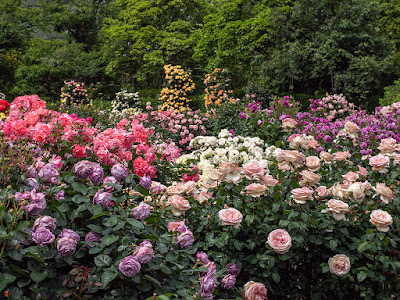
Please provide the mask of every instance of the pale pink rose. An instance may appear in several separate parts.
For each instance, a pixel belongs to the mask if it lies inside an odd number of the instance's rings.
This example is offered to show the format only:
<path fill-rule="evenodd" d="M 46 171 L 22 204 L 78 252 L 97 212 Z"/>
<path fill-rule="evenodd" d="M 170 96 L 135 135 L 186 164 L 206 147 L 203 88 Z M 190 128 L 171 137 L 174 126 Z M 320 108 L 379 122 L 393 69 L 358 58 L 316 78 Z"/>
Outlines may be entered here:
<path fill-rule="evenodd" d="M 329 258 L 328 262 L 329 266 L 330 272 L 335 275 L 342 276 L 346 275 L 350 270 L 351 266 L 349 258 L 346 255 L 342 254 L 338 254 L 333 257 Z"/>
<path fill-rule="evenodd" d="M 264 284 L 252 281 L 248 281 L 244 286 L 245 296 L 245 300 L 266 300 L 267 298 L 267 290 Z"/>
<path fill-rule="evenodd" d="M 185 211 L 190 209 L 191 207 L 188 200 L 187 200 L 181 196 L 177 195 L 173 195 L 168 198 L 168 202 L 167 203 L 172 206 L 172 211 L 175 217 L 176 216 L 181 216 Z"/>
<path fill-rule="evenodd" d="M 397 141 L 393 138 L 385 138 L 387 139 L 382 139 L 378 148 L 382 153 L 393 153 L 395 150 Z"/>
<path fill-rule="evenodd" d="M 277 164 L 278 168 L 278 169 L 284 172 L 287 171 L 294 171 L 294 169 L 291 165 L 290 163 L 286 162 L 281 162 Z"/>
<path fill-rule="evenodd" d="M 304 154 L 297 151 L 285 150 L 283 150 L 279 152 L 277 156 L 280 161 L 283 162 L 285 161 L 291 163 L 296 167 L 300 167 L 300 166 L 304 165 L 305 161 L 306 158 Z"/>
<path fill-rule="evenodd" d="M 209 193 L 206 191 L 200 191 L 200 192 L 195 194 L 193 198 L 201 204 L 207 202 L 211 199 L 214 199 L 213 194 L 211 192 Z"/>
<path fill-rule="evenodd" d="M 378 156 L 374 156 L 369 159 L 369 163 L 373 168 L 373 170 L 378 172 L 380 173 L 384 173 L 388 172 L 387 166 L 388 168 L 390 163 L 390 158 L 386 156 L 380 155 L 376 155 Z"/>
<path fill-rule="evenodd" d="M 349 121 L 348 120 L 345 124 L 344 129 L 352 138 L 356 138 L 358 135 L 359 128 L 358 125 L 353 122 Z"/>
<path fill-rule="evenodd" d="M 337 183 L 330 188 L 329 187 L 329 191 L 332 196 L 337 197 L 341 199 L 345 198 L 347 194 L 347 188 L 346 188 L 342 185 L 338 183 Z"/>
<path fill-rule="evenodd" d="M 303 181 L 305 183 L 309 183 L 310 185 L 314 185 L 320 181 L 321 177 L 321 176 L 313 172 L 307 170 L 303 170 L 300 174 L 302 175 Z"/>
<path fill-rule="evenodd" d="M 347 189 L 348 195 L 354 200 L 359 202 L 363 200 L 365 197 L 365 186 L 360 182 L 353 182 Z"/>
<path fill-rule="evenodd" d="M 360 176 L 365 177 L 369 176 L 368 175 L 368 172 L 366 168 L 359 166 L 358 165 L 359 170 L 357 172 Z"/>
<path fill-rule="evenodd" d="M 187 230 L 187 228 L 184 221 L 171 221 L 173 222 L 168 222 L 167 227 L 169 232 L 170 231 L 174 232 L 176 231 L 183 232 Z"/>
<path fill-rule="evenodd" d="M 220 172 L 224 175 L 231 173 L 234 173 L 239 171 L 239 168 L 238 163 L 230 162 L 221 162 L 218 167 Z"/>
<path fill-rule="evenodd" d="M 320 166 L 320 159 L 316 156 L 310 156 L 306 158 L 306 160 L 305 164 L 309 170 L 314 172 L 319 170 Z"/>
<path fill-rule="evenodd" d="M 291 118 L 286 118 L 282 120 L 282 125 L 281 127 L 286 130 L 290 130 L 294 129 L 298 125 L 297 121 Z"/>
<path fill-rule="evenodd" d="M 329 190 L 325 187 L 327 186 L 318 186 L 320 187 L 316 188 L 315 192 L 317 193 L 319 197 L 324 197 L 322 198 L 329 196 Z"/>
<path fill-rule="evenodd" d="M 375 188 L 372 188 L 375 190 L 376 194 L 376 195 L 380 195 L 380 198 L 384 204 L 388 204 L 393 200 L 394 196 L 394 194 L 390 187 L 387 187 L 385 183 L 377 183 Z"/>
<path fill-rule="evenodd" d="M 344 175 L 341 176 L 346 180 L 350 181 L 351 182 L 357 181 L 359 179 L 359 175 L 355 172 L 350 171 Z"/>
<path fill-rule="evenodd" d="M 257 162 L 251 162 L 244 165 L 243 166 L 243 173 L 245 174 L 246 178 L 251 179 L 249 180 L 255 179 L 258 177 L 256 176 L 261 176 L 265 174 L 265 169 Z"/>
<path fill-rule="evenodd" d="M 336 220 L 343 220 L 345 217 L 344 213 L 348 211 L 349 205 L 346 203 L 340 200 L 334 199 L 330 199 L 327 204 L 329 209 L 329 210 L 333 212 L 333 218 Z"/>
<path fill-rule="evenodd" d="M 304 188 L 298 188 L 294 189 L 291 191 L 293 200 L 297 203 L 300 204 L 305 204 L 307 200 L 312 200 L 313 190 L 312 190 L 307 187 L 302 187 Z"/>
<path fill-rule="evenodd" d="M 333 158 L 333 157 L 334 156 L 329 153 L 325 151 L 321 151 L 320 154 L 321 159 L 324 160 L 324 161 L 330 163 L 328 162 L 332 162 Z"/>
<path fill-rule="evenodd" d="M 345 161 L 352 156 L 351 155 L 348 151 L 338 151 L 333 154 L 335 161 Z"/>
<path fill-rule="evenodd" d="M 167 187 L 166 192 L 169 195 L 180 195 L 185 193 L 186 189 L 185 184 L 181 182 L 177 183 L 177 184 Z"/>
<path fill-rule="evenodd" d="M 289 147 L 293 149 L 297 149 L 302 148 L 307 150 L 308 148 L 309 142 L 310 141 L 303 136 L 301 134 L 300 136 L 296 136 L 294 139 L 289 142 Z"/>
<path fill-rule="evenodd" d="M 370 215 L 370 222 L 376 226 L 378 231 L 385 232 L 389 231 L 389 227 L 388 226 L 392 224 L 393 220 L 391 215 L 385 211 L 379 209 L 377 210 L 373 210 Z"/>
<path fill-rule="evenodd" d="M 212 184 L 216 181 L 220 181 L 223 177 L 224 175 L 217 169 L 212 169 L 209 174 L 208 177 L 207 183 L 211 185 Z"/>
<path fill-rule="evenodd" d="M 269 234 L 267 243 L 272 247 L 275 252 L 282 254 L 286 253 L 290 248 L 292 245 L 291 241 L 291 237 L 287 231 L 282 229 L 276 229 Z"/>
<path fill-rule="evenodd" d="M 279 180 L 275 179 L 270 175 L 265 175 L 267 176 L 258 176 L 259 182 L 260 183 L 268 187 L 270 186 L 274 186 L 279 183 Z"/>
<path fill-rule="evenodd" d="M 185 191 L 186 194 L 189 194 L 193 192 L 194 190 L 195 192 L 196 186 L 196 182 L 194 181 L 186 181 L 188 182 L 184 183 Z"/>
<path fill-rule="evenodd" d="M 246 186 L 245 191 L 245 193 L 253 197 L 259 197 L 265 194 L 267 188 L 265 185 L 256 183 L 253 183 Z"/>
<path fill-rule="evenodd" d="M 223 226 L 228 225 L 230 225 L 237 229 L 238 228 L 240 227 L 240 223 L 242 222 L 243 216 L 241 212 L 234 208 L 228 208 L 230 207 L 220 210 L 218 214 Z"/>
<path fill-rule="evenodd" d="M 400 154 L 398 153 L 393 153 L 391 157 L 392 157 L 393 161 L 393 164 L 396 165 L 400 164 Z"/>
<path fill-rule="evenodd" d="M 318 142 L 315 140 L 310 140 L 308 146 L 310 148 L 315 149 L 319 147 L 320 146 Z"/>

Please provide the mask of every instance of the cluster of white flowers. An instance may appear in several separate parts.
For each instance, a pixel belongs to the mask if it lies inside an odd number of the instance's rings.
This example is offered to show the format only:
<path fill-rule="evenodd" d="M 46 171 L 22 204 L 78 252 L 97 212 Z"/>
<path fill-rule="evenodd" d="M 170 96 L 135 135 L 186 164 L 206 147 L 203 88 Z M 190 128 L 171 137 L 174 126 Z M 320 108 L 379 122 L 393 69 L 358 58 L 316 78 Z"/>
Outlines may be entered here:
<path fill-rule="evenodd" d="M 6 99 L 6 95 L 4 93 L 0 92 L 0 99 L 6 100 L 4 99 Z"/>
<path fill-rule="evenodd" d="M 138 92 L 134 93 L 129 93 L 125 90 L 116 93 L 116 98 L 111 103 L 112 108 L 110 112 L 111 118 L 114 120 L 119 120 L 128 116 L 141 114 L 143 112 L 139 105 L 141 105 Z"/>
<path fill-rule="evenodd" d="M 197 167 L 201 175 L 207 175 L 212 169 L 217 167 L 222 162 L 235 162 L 242 166 L 242 165 L 252 161 L 257 161 L 268 171 L 268 166 L 271 161 L 276 159 L 276 155 L 281 149 L 277 148 L 274 146 L 269 146 L 261 139 L 257 137 L 251 137 L 233 136 L 226 128 L 219 133 L 218 137 L 212 136 L 198 136 L 190 141 L 190 147 L 195 150 L 191 153 L 179 157 L 177 161 L 179 163 L 185 163 L 190 160 L 197 161 Z"/>

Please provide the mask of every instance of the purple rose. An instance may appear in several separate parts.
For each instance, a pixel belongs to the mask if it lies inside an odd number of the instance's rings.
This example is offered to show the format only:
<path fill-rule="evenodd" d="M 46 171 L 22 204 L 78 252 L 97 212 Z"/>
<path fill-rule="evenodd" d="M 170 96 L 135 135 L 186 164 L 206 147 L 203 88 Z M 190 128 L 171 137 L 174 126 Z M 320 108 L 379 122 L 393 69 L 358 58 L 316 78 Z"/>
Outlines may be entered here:
<path fill-rule="evenodd" d="M 150 209 L 151 209 L 150 205 L 149 205 L 143 201 L 141 202 L 140 202 L 138 206 L 134 208 L 132 212 L 131 211 L 132 216 L 141 222 L 145 219 L 150 215 Z"/>
<path fill-rule="evenodd" d="M 41 189 L 40 188 L 39 184 L 35 178 L 28 178 L 27 181 L 28 181 L 28 185 L 37 190 Z"/>
<path fill-rule="evenodd" d="M 217 286 L 215 282 L 215 278 L 213 274 L 211 273 L 207 273 L 206 275 L 201 278 L 200 285 L 200 296 L 204 298 L 204 300 L 209 300 L 213 299 L 213 293 L 215 289 Z"/>
<path fill-rule="evenodd" d="M 238 276 L 240 272 L 240 270 L 236 264 L 232 262 L 231 262 L 227 264 L 226 267 L 227 268 L 226 273 L 227 274 Z"/>
<path fill-rule="evenodd" d="M 104 208 L 106 207 L 108 202 L 110 201 L 110 196 L 111 198 L 112 194 L 107 192 L 103 192 L 103 189 L 99 189 L 95 195 L 93 199 L 93 203 L 101 206 Z"/>
<path fill-rule="evenodd" d="M 31 237 L 33 241 L 34 241 L 41 246 L 44 246 L 50 244 L 54 241 L 55 237 L 53 233 L 49 230 L 47 228 L 41 227 L 40 227 L 34 232 L 33 232 Z"/>
<path fill-rule="evenodd" d="M 91 162 L 87 160 L 84 160 L 80 161 L 74 165 L 74 170 L 75 174 L 78 178 L 85 179 L 89 178 L 89 177 L 93 172 L 94 167 L 92 162 Z"/>
<path fill-rule="evenodd" d="M 38 174 L 39 178 L 44 182 L 54 184 L 56 184 L 59 176 L 59 173 L 52 163 L 48 163 L 41 168 Z"/>
<path fill-rule="evenodd" d="M 193 243 L 194 242 L 194 238 L 193 234 L 190 230 L 186 230 L 186 231 L 180 234 L 177 238 L 177 240 L 180 246 L 185 249 L 186 248 L 190 247 Z"/>
<path fill-rule="evenodd" d="M 104 177 L 104 173 L 103 169 L 100 164 L 96 163 L 92 163 L 93 165 L 93 171 L 89 178 L 95 186 L 96 185 L 97 185 L 102 182 L 102 181 Z"/>
<path fill-rule="evenodd" d="M 151 176 L 144 176 L 140 178 L 140 183 L 144 188 L 149 189 L 151 188 L 152 181 L 150 177 Z"/>
<path fill-rule="evenodd" d="M 221 287 L 224 289 L 228 290 L 232 288 L 236 283 L 236 276 L 231 274 L 227 274 L 221 281 Z"/>
<path fill-rule="evenodd" d="M 69 256 L 74 254 L 76 250 L 77 241 L 74 239 L 70 237 L 62 237 L 64 238 L 59 238 L 57 241 L 57 250 L 61 255 L 62 256 Z"/>
<path fill-rule="evenodd" d="M 31 166 L 30 166 L 27 168 L 28 172 L 27 174 L 28 178 L 35 178 L 37 176 L 37 172 L 35 168 Z"/>
<path fill-rule="evenodd" d="M 55 199 L 58 200 L 64 200 L 65 198 L 64 199 L 65 192 L 66 191 L 62 190 L 60 191 L 55 195 Z"/>
<path fill-rule="evenodd" d="M 197 252 L 196 257 L 198 259 L 204 264 L 206 264 L 210 262 L 210 260 L 208 258 L 207 254 L 203 252 Z"/>
<path fill-rule="evenodd" d="M 125 167 L 121 164 L 117 163 L 111 168 L 111 172 L 112 176 L 118 180 L 119 181 L 123 180 L 128 174 L 128 171 L 126 167 Z"/>
<path fill-rule="evenodd" d="M 137 259 L 140 264 L 145 264 L 149 262 L 154 255 L 154 254 L 151 242 L 145 241 L 147 243 L 141 243 L 140 246 L 137 247 L 132 255 L 133 256 Z"/>
<path fill-rule="evenodd" d="M 103 185 L 105 189 L 107 192 L 111 192 L 115 190 L 116 189 L 112 186 L 110 185 L 106 185 L 108 184 L 106 183 L 117 184 L 117 180 L 113 177 L 112 176 L 108 176 L 103 179 Z"/>
<path fill-rule="evenodd" d="M 45 228 L 52 232 L 55 230 L 56 226 L 56 219 L 49 216 L 44 216 L 37 218 L 34 222 L 34 224 L 32 230 L 32 231 L 36 232 L 35 231 L 40 228 Z"/>
<path fill-rule="evenodd" d="M 70 229 L 63 229 L 59 236 L 57 237 L 61 239 L 62 238 L 68 237 L 73 239 L 78 243 L 80 239 L 80 236 L 74 231 Z"/>
<path fill-rule="evenodd" d="M 29 194 L 30 204 L 25 205 L 24 208 L 27 212 L 29 215 L 34 216 L 41 214 L 46 207 L 46 203 L 45 196 L 43 193 L 36 193 L 36 189 L 33 189 Z"/>
<path fill-rule="evenodd" d="M 85 242 L 95 242 L 100 243 L 102 235 L 98 233 L 91 231 L 87 233 L 85 237 Z M 87 245 L 88 248 L 91 248 L 95 246 L 96 245 Z"/>
<path fill-rule="evenodd" d="M 131 277 L 135 275 L 140 272 L 141 266 L 136 257 L 132 256 L 128 256 L 121 260 L 120 264 L 119 265 L 119 269 L 121 273 L 128 277 Z"/>

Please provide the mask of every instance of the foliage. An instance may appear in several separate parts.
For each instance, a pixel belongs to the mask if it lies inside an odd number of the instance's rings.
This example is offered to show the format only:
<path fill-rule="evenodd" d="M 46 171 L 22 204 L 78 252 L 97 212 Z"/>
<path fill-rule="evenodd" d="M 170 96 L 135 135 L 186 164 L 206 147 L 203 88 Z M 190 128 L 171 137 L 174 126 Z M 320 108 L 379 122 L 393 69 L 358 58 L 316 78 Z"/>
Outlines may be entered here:
<path fill-rule="evenodd" d="M 396 80 L 393 84 L 394 85 L 387 86 L 384 88 L 385 92 L 383 96 L 379 101 L 380 106 L 385 106 L 390 105 L 397 102 L 400 102 L 400 80 Z"/>

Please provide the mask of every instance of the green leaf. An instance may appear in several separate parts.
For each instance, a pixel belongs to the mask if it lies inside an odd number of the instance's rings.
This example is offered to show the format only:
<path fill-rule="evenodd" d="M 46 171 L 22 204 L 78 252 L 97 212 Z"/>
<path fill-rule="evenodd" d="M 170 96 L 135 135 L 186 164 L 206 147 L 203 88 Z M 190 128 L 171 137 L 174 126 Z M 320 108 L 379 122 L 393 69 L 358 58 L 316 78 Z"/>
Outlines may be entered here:
<path fill-rule="evenodd" d="M 364 271 L 360 271 L 357 275 L 357 279 L 360 283 L 361 282 L 367 277 L 367 273 Z"/>
<path fill-rule="evenodd" d="M 236 240 L 235 239 L 233 243 L 234 245 L 234 246 L 237 250 L 241 251 L 243 247 L 243 244 L 240 242 Z"/>
<path fill-rule="evenodd" d="M 79 204 L 86 201 L 87 199 L 86 197 L 81 194 L 76 194 L 72 197 L 72 201 L 77 204 Z"/>
<path fill-rule="evenodd" d="M 114 216 L 108 218 L 103 221 L 104 226 L 108 227 L 112 227 L 116 225 L 118 222 L 118 218 Z"/>
<path fill-rule="evenodd" d="M 144 227 L 144 225 L 136 219 L 134 218 L 129 218 L 128 217 L 127 222 L 135 228 L 139 229 L 143 229 Z"/>
<path fill-rule="evenodd" d="M 362 242 L 361 244 L 359 244 L 358 248 L 358 252 L 361 253 L 365 251 L 370 248 L 370 243 L 367 241 Z"/>
<path fill-rule="evenodd" d="M 111 269 L 109 269 L 104 272 L 101 277 L 101 282 L 105 285 L 106 285 L 116 278 L 118 274 L 118 271 Z"/>
<path fill-rule="evenodd" d="M 160 287 L 161 287 L 161 284 L 158 280 L 151 276 L 147 274 L 143 276 L 143 277 L 156 284 Z"/>
<path fill-rule="evenodd" d="M 109 216 L 109 212 L 104 212 L 97 214 L 93 216 L 89 219 L 92 219 L 90 220 L 98 218 L 102 216 Z"/>
<path fill-rule="evenodd" d="M 95 264 L 100 268 L 102 267 L 106 267 L 110 266 L 111 262 L 112 262 L 112 258 L 110 256 L 103 254 L 97 255 L 94 259 Z"/>
<path fill-rule="evenodd" d="M 89 189 L 89 188 L 84 185 L 84 184 L 77 182 L 73 182 L 71 185 L 74 190 L 84 195 L 86 195 Z"/>
<path fill-rule="evenodd" d="M 41 258 L 35 254 L 30 252 L 26 252 L 24 256 L 25 257 L 32 257 L 39 261 L 39 262 L 44 263 L 46 262 Z"/>
<path fill-rule="evenodd" d="M 277 283 L 281 282 L 280 281 L 280 275 L 277 273 L 272 273 L 272 279 Z"/>
<path fill-rule="evenodd" d="M 47 271 L 41 272 L 40 272 L 36 270 L 35 270 L 30 273 L 30 277 L 34 282 L 38 283 L 42 281 L 46 278 L 48 274 Z"/>
<path fill-rule="evenodd" d="M 0 273 L 0 291 L 2 291 L 8 284 L 14 282 L 16 278 L 16 277 L 11 274 L 7 273 Z"/>
<path fill-rule="evenodd" d="M 330 250 L 334 250 L 336 249 L 338 244 L 337 240 L 330 240 L 329 245 L 329 247 L 332 249 Z"/>
<path fill-rule="evenodd" d="M 112 244 L 118 240 L 119 238 L 119 236 L 109 235 L 107 236 L 105 236 L 101 238 L 101 242 L 106 246 L 108 246 Z"/>

